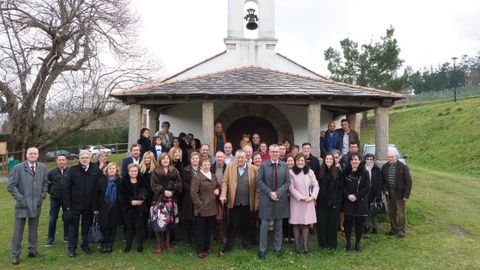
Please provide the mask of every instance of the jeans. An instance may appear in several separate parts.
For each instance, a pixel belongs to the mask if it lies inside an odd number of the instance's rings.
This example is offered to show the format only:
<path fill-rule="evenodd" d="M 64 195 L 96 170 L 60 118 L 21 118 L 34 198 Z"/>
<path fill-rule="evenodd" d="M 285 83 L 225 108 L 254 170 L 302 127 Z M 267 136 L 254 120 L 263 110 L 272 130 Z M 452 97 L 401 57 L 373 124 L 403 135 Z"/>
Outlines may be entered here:
<path fill-rule="evenodd" d="M 49 224 L 48 227 L 48 235 L 47 239 L 53 241 L 55 240 L 56 226 L 60 208 L 61 208 L 61 206 L 63 211 L 62 200 L 60 199 L 52 199 L 51 197 L 50 202 Z M 64 226 L 63 239 L 66 240 L 68 239 L 68 226 L 64 221 L 63 228 Z"/>

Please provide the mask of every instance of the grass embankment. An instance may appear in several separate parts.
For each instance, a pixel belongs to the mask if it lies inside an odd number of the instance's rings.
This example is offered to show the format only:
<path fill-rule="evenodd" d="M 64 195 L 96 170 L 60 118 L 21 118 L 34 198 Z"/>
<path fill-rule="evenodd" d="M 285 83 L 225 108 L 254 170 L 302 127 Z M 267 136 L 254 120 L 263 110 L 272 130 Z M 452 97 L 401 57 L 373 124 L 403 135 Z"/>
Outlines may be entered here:
<path fill-rule="evenodd" d="M 457 101 L 457 103 L 451 102 L 443 102 L 402 109 L 392 110 L 390 114 L 390 131 L 389 142 L 397 145 L 402 153 L 408 156 L 408 163 L 432 169 L 436 169 L 463 174 L 480 176 L 480 98 L 474 98 Z M 374 128 L 374 121 L 369 121 L 369 128 L 362 130 L 361 137 L 362 143 L 375 143 Z"/>

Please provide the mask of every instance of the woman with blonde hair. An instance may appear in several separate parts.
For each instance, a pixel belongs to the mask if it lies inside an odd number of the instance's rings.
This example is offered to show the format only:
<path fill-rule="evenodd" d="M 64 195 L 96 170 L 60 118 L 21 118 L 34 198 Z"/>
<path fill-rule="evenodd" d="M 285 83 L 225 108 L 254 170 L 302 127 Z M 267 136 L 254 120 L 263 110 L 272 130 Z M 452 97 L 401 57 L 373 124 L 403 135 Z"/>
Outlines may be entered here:
<path fill-rule="evenodd" d="M 174 146 L 169 150 L 168 154 L 172 161 L 172 165 L 180 172 L 184 171 L 183 170 L 182 155 L 182 149 Z"/>
<path fill-rule="evenodd" d="M 152 151 L 148 151 L 144 153 L 142 160 L 138 166 L 138 177 L 139 181 L 143 183 L 146 188 L 146 197 L 144 203 L 149 210 L 152 202 L 153 192 L 151 188 L 151 184 L 150 179 L 151 175 L 155 170 L 158 166 L 157 162 L 156 162 L 154 153 Z M 153 237 L 154 235 L 153 231 L 148 225 L 148 215 L 144 215 L 144 235 L 147 237 Z"/>

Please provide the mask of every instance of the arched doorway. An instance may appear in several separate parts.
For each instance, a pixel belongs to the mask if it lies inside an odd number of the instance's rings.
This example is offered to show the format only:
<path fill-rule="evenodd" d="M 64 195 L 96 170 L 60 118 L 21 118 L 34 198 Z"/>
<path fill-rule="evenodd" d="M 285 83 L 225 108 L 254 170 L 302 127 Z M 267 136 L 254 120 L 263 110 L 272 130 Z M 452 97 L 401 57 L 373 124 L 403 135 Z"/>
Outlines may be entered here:
<path fill-rule="evenodd" d="M 220 121 L 227 130 L 227 138 L 233 145 L 235 149 L 238 148 L 240 137 L 242 132 L 247 132 L 246 129 L 252 130 L 250 134 L 255 131 L 259 132 L 263 140 L 272 140 L 266 143 L 277 143 L 285 138 L 288 138 L 292 141 L 294 141 L 294 133 L 289 121 L 281 110 L 274 106 L 269 104 L 241 103 L 231 105 L 224 110 L 220 114 L 216 119 L 216 121 Z M 253 121 L 264 121 L 263 124 L 259 122 L 254 125 L 255 122 L 246 121 L 236 133 L 238 137 L 229 137 L 228 130 L 236 121 L 245 118 L 250 119 L 247 117 L 254 117 L 249 120 L 258 119 Z M 274 131 L 273 135 L 263 135 L 260 128 L 267 126 Z"/>
<path fill-rule="evenodd" d="M 255 116 L 247 116 L 238 119 L 232 123 L 230 125 L 227 130 L 227 138 L 232 142 L 234 150 L 239 149 L 239 144 L 242 137 L 242 134 L 246 133 L 251 135 L 255 132 L 261 134 L 262 141 L 264 141 L 269 145 L 278 142 L 278 136 L 277 132 L 271 123 L 267 120 L 261 117 Z"/>

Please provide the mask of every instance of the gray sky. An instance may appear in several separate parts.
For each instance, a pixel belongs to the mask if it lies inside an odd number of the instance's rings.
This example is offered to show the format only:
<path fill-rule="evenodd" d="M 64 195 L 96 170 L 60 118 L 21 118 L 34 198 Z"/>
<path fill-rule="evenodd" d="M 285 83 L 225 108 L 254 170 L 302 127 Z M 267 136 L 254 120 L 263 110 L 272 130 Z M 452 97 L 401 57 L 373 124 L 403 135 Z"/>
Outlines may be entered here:
<path fill-rule="evenodd" d="M 396 30 L 395 35 L 402 51 L 400 57 L 405 60 L 404 66 L 409 65 L 418 68 L 434 66 L 450 60 L 454 56 L 459 57 L 464 54 L 473 55 L 480 51 L 480 0 L 459 0 L 453 1 L 435 0 L 364 0 L 360 1 L 348 0 L 276 0 L 276 35 L 278 39 L 277 52 L 281 53 L 305 66 L 325 75 L 329 75 L 322 53 L 330 46 L 339 49 L 339 41 L 348 37 L 362 44 L 378 40 L 392 24 Z M 165 64 L 167 75 L 177 72 L 224 50 L 223 40 L 226 36 L 227 28 L 227 0 L 177 0 L 173 1 L 161 0 L 133 0 L 133 7 L 141 18 L 140 35 L 139 43 Z"/>

